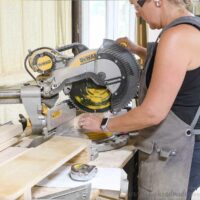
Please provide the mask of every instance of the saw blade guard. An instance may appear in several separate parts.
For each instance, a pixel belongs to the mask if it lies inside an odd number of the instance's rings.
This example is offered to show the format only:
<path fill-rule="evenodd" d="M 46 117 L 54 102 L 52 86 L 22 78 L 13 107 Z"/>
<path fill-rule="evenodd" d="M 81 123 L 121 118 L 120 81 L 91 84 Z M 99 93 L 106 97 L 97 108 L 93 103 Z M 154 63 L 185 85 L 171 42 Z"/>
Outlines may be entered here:
<path fill-rule="evenodd" d="M 137 96 L 138 89 L 139 83 L 139 74 L 140 68 L 135 57 L 130 51 L 116 43 L 115 41 L 107 39 L 103 40 L 103 44 L 97 52 L 97 58 L 100 59 L 106 59 L 114 62 L 117 66 L 121 74 L 119 78 L 117 75 L 115 80 L 109 80 L 106 78 L 105 80 L 107 88 L 111 91 L 112 94 L 110 99 L 111 103 L 111 111 L 112 113 L 116 113 L 118 112 L 129 104 L 131 100 Z M 112 85 L 114 85 L 118 84 L 118 87 L 114 89 L 116 91 L 112 91 Z M 110 73 L 115 73 L 115 71 L 114 71 Z"/>

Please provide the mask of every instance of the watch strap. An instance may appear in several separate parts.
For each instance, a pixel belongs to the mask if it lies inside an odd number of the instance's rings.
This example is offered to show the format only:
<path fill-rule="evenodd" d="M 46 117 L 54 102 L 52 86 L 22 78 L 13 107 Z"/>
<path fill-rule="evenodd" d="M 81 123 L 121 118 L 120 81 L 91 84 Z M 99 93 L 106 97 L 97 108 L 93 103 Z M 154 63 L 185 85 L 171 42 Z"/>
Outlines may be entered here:
<path fill-rule="evenodd" d="M 100 126 L 101 130 L 105 132 L 110 132 L 107 127 L 109 120 L 109 118 L 103 118 Z"/>

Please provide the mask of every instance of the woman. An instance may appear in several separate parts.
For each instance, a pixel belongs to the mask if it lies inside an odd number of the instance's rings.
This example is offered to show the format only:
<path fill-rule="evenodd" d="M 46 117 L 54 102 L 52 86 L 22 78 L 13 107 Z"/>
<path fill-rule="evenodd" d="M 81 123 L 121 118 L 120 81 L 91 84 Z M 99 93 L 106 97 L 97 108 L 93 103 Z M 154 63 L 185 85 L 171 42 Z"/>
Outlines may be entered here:
<path fill-rule="evenodd" d="M 200 112 L 198 109 L 200 105 L 200 38 L 200 20 L 192 15 L 185 7 L 185 0 L 130 0 L 136 9 L 137 15 L 142 17 L 150 26 L 153 29 L 163 29 L 163 31 L 155 43 L 147 50 L 132 43 L 126 38 L 120 39 L 117 41 L 126 40 L 129 50 L 143 58 L 147 58 L 145 68 L 141 79 L 139 99 L 140 105 L 123 115 L 107 120 L 101 118 L 91 114 L 85 114 L 80 117 L 79 122 L 81 128 L 93 131 L 101 131 L 101 127 L 112 132 L 126 132 L 136 130 L 140 130 L 140 134 L 136 139 L 136 145 L 140 151 L 139 152 L 140 165 L 139 168 L 139 177 L 138 200 L 156 200 L 165 199 L 180 200 L 191 199 L 191 194 L 200 184 L 200 140 L 198 135 L 200 132 L 200 122 L 199 118 Z"/>

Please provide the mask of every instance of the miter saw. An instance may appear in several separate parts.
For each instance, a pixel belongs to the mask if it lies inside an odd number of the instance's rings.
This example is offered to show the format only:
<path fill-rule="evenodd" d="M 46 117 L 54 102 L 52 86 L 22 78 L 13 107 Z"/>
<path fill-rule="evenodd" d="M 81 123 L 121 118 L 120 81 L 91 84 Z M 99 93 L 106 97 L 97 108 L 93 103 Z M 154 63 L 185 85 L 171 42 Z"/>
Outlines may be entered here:
<path fill-rule="evenodd" d="M 88 112 L 104 112 L 109 111 L 114 115 L 120 112 L 136 95 L 138 89 L 139 75 L 139 67 L 134 56 L 129 51 L 113 41 L 105 39 L 100 49 L 90 50 L 85 46 L 79 43 L 75 43 L 54 49 L 46 47 L 42 47 L 29 52 L 25 59 L 24 65 L 27 71 L 33 79 L 33 82 L 25 84 L 20 89 L 8 89 L 0 91 L 0 103 L 23 103 L 29 116 L 32 129 L 32 135 L 37 135 L 40 140 L 48 139 L 51 135 L 65 133 L 69 121 L 75 117 L 77 109 Z M 58 104 L 56 103 L 62 90 L 65 96 L 65 100 Z M 74 56 L 67 56 L 65 52 L 72 49 Z M 27 121 L 21 116 L 21 120 L 26 127 Z"/>

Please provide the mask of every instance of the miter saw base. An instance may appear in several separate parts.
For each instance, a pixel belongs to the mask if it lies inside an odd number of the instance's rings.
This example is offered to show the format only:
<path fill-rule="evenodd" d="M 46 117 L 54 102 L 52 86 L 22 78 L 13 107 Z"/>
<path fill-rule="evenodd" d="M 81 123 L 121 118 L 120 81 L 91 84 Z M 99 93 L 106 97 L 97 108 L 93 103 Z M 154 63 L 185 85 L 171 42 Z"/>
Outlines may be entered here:
<path fill-rule="evenodd" d="M 114 135 L 110 138 L 106 139 L 96 142 L 94 140 L 93 144 L 94 142 L 94 147 L 96 148 L 98 152 L 103 152 L 112 150 L 120 148 L 124 146 L 128 143 L 128 138 L 130 137 L 126 134 L 127 135 L 121 134 L 117 134 L 119 135 Z"/>

